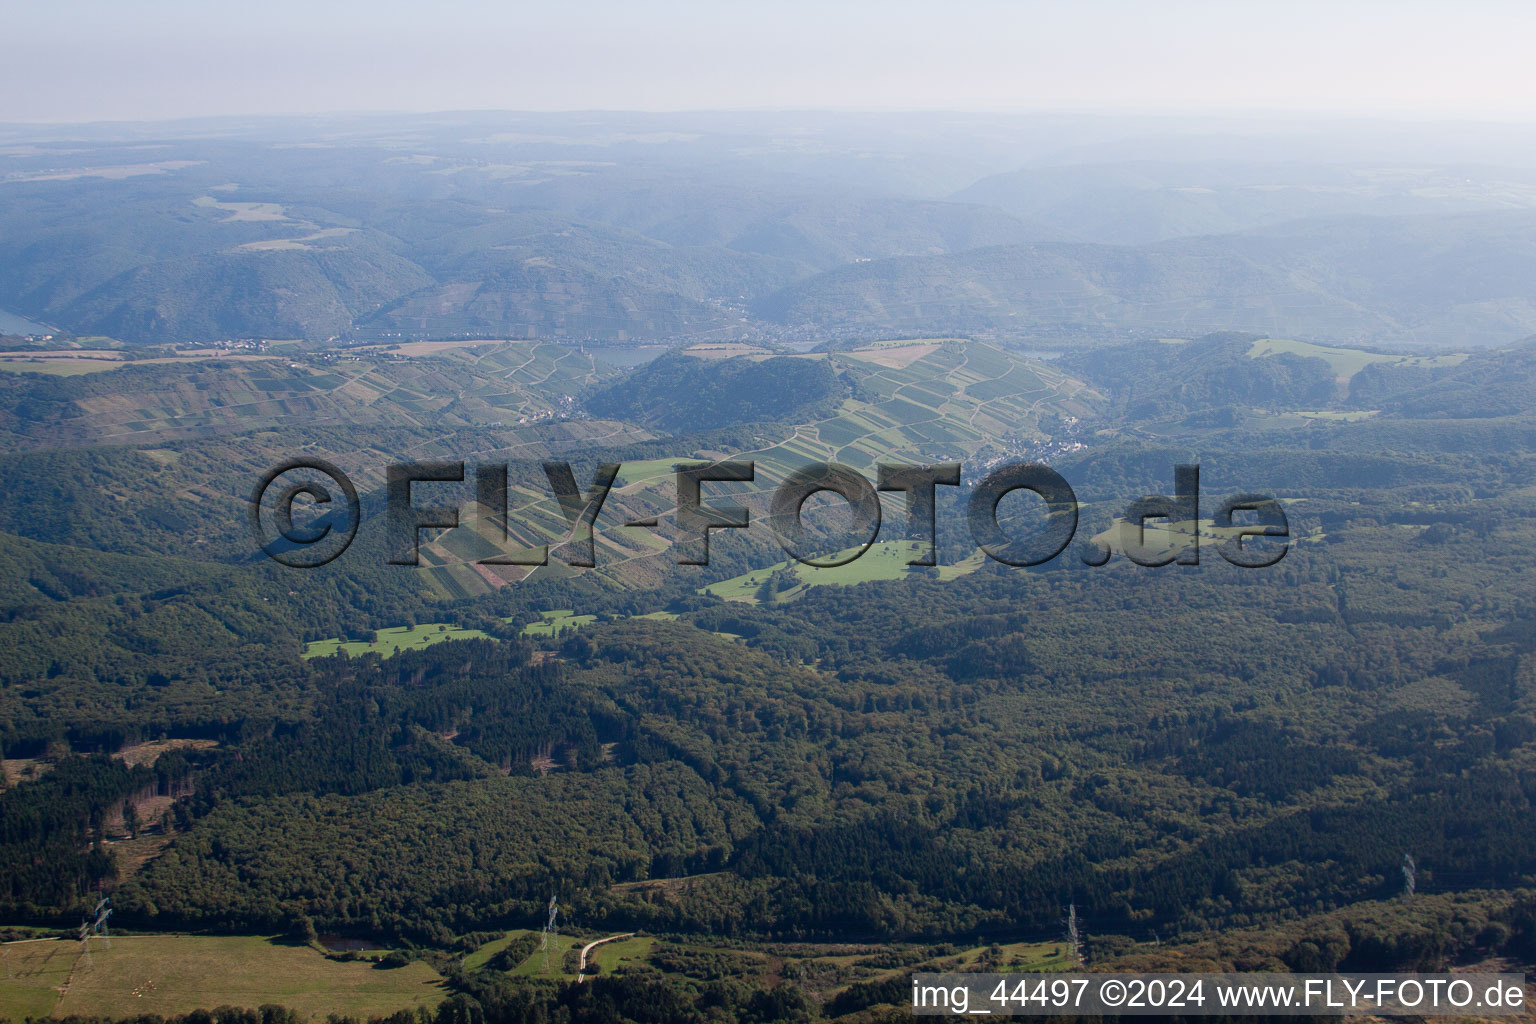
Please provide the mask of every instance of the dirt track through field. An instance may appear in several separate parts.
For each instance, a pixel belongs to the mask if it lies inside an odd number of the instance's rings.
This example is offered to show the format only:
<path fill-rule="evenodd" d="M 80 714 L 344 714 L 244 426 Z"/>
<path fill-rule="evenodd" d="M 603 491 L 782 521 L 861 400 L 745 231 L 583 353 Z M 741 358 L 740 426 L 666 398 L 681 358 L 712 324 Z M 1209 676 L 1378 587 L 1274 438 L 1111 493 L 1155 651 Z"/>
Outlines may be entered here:
<path fill-rule="evenodd" d="M 578 983 L 584 980 L 584 972 L 589 952 L 597 945 L 625 938 L 633 937 L 634 933 L 621 933 L 602 938 L 586 944 L 580 952 L 577 979 Z"/>

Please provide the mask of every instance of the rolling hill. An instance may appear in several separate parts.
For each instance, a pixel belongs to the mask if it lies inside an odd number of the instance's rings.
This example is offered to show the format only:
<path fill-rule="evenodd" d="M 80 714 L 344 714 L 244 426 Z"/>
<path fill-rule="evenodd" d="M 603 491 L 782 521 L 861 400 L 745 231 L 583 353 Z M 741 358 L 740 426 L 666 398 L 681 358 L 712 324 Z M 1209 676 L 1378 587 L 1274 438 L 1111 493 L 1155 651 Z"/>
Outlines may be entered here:
<path fill-rule="evenodd" d="M 627 590 L 675 577 L 672 513 L 675 504 L 674 463 L 741 458 L 754 461 L 757 475 L 751 483 L 712 485 L 711 493 L 743 503 L 757 522 L 766 512 L 770 492 L 792 471 L 813 462 L 837 462 L 873 477 L 877 463 L 964 461 L 983 464 L 1012 454 L 1036 456 L 1075 445 L 1072 422 L 1105 408 L 1104 396 L 1064 371 L 986 343 L 954 339 L 921 339 L 870 344 L 831 353 L 779 356 L 741 346 L 695 346 L 640 369 L 589 399 L 593 414 L 607 417 L 636 416 L 655 429 L 674 428 L 672 437 L 647 442 L 645 457 L 625 462 L 596 527 L 597 574 Z M 497 550 L 481 533 L 460 529 L 424 543 L 421 556 L 444 594 L 475 595 L 530 576 L 558 578 L 570 572 L 557 559 L 531 574 L 521 567 L 475 565 Z M 572 533 L 539 472 L 528 470 L 510 480 L 513 533 L 522 544 L 558 543 Z M 784 554 L 765 530 L 750 530 L 712 543 L 708 579 L 723 579 L 778 562 Z M 762 383 L 761 369 L 787 379 L 804 380 L 778 410 L 731 400 L 735 389 Z M 691 379 L 710 416 L 651 417 Z M 640 516 L 660 516 L 657 530 L 639 530 L 620 525 Z M 904 519 L 892 511 L 887 531 L 896 536 Z M 774 411 L 791 419 L 762 423 Z"/>
<path fill-rule="evenodd" d="M 1235 160 L 1247 146 L 1207 139 L 1223 158 L 1194 160 L 1178 137 L 1147 136 L 1121 154 L 1069 145 L 1081 132 L 1034 120 L 1027 137 L 1003 120 L 966 146 L 948 146 L 962 121 L 925 120 L 914 137 L 860 117 L 730 119 L 607 114 L 575 129 L 532 114 L 413 119 L 396 132 L 369 118 L 341 123 L 315 138 L 316 125 L 242 124 L 214 137 L 169 126 L 80 129 L 76 144 L 15 129 L 0 177 L 0 308 L 81 335 L 106 335 L 137 344 L 242 338 L 352 340 L 531 337 L 575 341 L 827 338 L 990 332 L 998 336 L 1193 335 L 1230 328 L 1331 342 L 1464 347 L 1512 343 L 1536 330 L 1535 175 L 1517 165 L 1447 164 L 1432 153 L 1367 162 L 1308 150 Z"/>
<path fill-rule="evenodd" d="M 125 362 L 98 360 L 99 371 L 63 377 L 23 372 L 0 372 L 0 390 L 7 396 L 0 424 L 19 446 L 157 443 L 213 433 L 234 433 L 288 426 L 354 425 L 459 427 L 475 425 L 513 428 L 571 416 L 576 394 L 617 373 L 579 349 L 540 342 L 428 343 L 337 355 L 207 355 Z M 26 362 L 5 364 L 25 371 Z"/>
<path fill-rule="evenodd" d="M 1356 217 L 1306 221 L 1253 232 L 1176 240 L 1134 247 L 1070 244 L 996 247 L 935 256 L 895 258 L 843 267 L 790 286 L 753 304 L 756 315 L 783 325 L 821 324 L 826 329 L 856 330 L 876 324 L 903 331 L 1061 332 L 1070 335 L 1121 333 L 1196 335 L 1229 328 L 1324 341 L 1450 347 L 1507 344 L 1536 331 L 1536 211 L 1404 218 Z"/>
<path fill-rule="evenodd" d="M 1141 159 L 1035 166 L 987 177 L 951 195 L 952 200 L 987 205 L 1058 228 L 1082 240 L 1114 244 L 1140 245 L 1181 237 L 1250 231 L 1308 218 L 1366 215 L 1388 217 L 1533 208 L 1536 204 L 1536 176 L 1527 170 L 1496 166 L 1392 166 L 1379 163 L 1310 162 L 1294 157 L 1289 160 L 1260 161 L 1229 158 L 1187 161 Z"/>

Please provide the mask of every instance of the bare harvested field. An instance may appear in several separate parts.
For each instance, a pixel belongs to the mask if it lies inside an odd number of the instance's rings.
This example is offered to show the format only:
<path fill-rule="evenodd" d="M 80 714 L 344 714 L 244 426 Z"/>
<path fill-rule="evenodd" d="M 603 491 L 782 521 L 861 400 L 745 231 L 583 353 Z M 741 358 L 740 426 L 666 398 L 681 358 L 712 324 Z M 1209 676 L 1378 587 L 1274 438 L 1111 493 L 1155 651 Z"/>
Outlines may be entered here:
<path fill-rule="evenodd" d="M 940 345 L 936 343 L 903 345 L 898 347 L 876 347 L 851 350 L 848 355 L 889 368 L 904 368 L 936 351 Z"/>
<path fill-rule="evenodd" d="M 765 356 L 773 354 L 766 349 L 751 344 L 724 342 L 720 343 L 705 343 L 693 345 L 683 350 L 684 354 L 703 359 L 725 359 L 740 356 Z"/>

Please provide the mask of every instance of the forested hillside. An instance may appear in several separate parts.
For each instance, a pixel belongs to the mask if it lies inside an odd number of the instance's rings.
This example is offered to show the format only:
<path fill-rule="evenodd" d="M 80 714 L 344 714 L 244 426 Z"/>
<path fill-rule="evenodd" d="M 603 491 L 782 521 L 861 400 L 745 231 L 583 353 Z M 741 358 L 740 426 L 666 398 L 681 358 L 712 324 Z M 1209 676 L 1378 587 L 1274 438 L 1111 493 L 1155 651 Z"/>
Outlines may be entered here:
<path fill-rule="evenodd" d="M 827 360 L 780 357 L 760 361 L 736 359 L 707 361 L 685 355 L 658 358 L 593 397 L 587 403 L 595 416 L 635 422 L 671 433 L 759 421 L 801 422 L 823 418 L 836 409 L 849 386 L 838 379 Z"/>
<path fill-rule="evenodd" d="M 83 129 L 79 143 L 18 142 L 0 173 L 0 307 L 47 325 L 0 341 L 0 910 L 18 969 L 0 1017 L 98 1012 L 118 977 L 172 1018 L 192 1005 L 135 977 L 161 948 L 200 978 L 289 972 L 373 993 L 357 1012 L 403 1024 L 500 1024 L 514 1021 L 895 1019 L 911 971 L 1095 967 L 1387 971 L 1530 964 L 1536 887 L 1536 635 L 1533 631 L 1530 183 L 1507 168 L 1342 168 L 1315 156 L 1278 191 L 1276 163 L 1112 159 L 1040 121 L 1029 138 L 996 121 L 985 146 L 932 149 L 958 129 L 937 118 L 903 141 L 860 121 L 593 120 L 577 128 L 467 114 L 397 135 L 343 120 L 324 146 L 291 146 L 277 123 L 161 137 L 148 165 L 135 135 Z M 333 463 L 359 492 L 356 539 L 334 562 L 296 570 L 264 557 L 246 519 L 251 491 L 269 468 L 297 456 Z M 809 541 L 844 564 L 817 569 L 787 555 L 769 499 L 781 482 L 828 461 L 877 483 L 881 466 L 961 464 L 957 483 L 936 486 L 933 566 L 901 492 L 883 493 L 879 533 L 862 537 L 831 495 L 804 504 Z M 1074 538 L 1053 561 L 1023 569 L 986 556 L 966 514 L 987 473 L 1042 461 L 1068 480 L 1080 504 Z M 707 482 L 706 504 L 741 504 L 751 525 L 711 532 L 708 565 L 680 565 L 677 465 L 750 460 L 752 480 Z M 416 483 L 412 504 L 452 509 L 460 525 L 416 530 L 417 566 L 390 563 L 386 467 L 402 461 L 464 463 L 463 478 Z M 1265 568 L 1238 568 L 1218 508 L 1237 494 L 1275 497 L 1288 532 L 1244 546 L 1284 555 Z M 1175 492 L 1176 466 L 1199 465 L 1198 514 L 1137 529 L 1132 502 Z M 564 461 L 585 498 L 605 465 L 618 467 L 590 526 L 554 492 Z M 118 948 L 54 939 L 109 897 Z M 1020 493 L 996 502 L 1005 536 L 1039 528 L 1038 503 Z M 1154 564 L 1198 539 L 1199 564 Z M 1078 915 L 1081 949 L 1063 937 L 1063 914 Z"/>
<path fill-rule="evenodd" d="M 0 794 L 1 904 L 9 922 L 56 927 L 74 920 L 89 892 L 110 893 L 121 930 L 355 936 L 432 959 L 452 987 L 498 1021 L 575 997 L 456 961 L 494 936 L 539 927 L 551 894 L 582 933 L 664 936 L 682 952 L 635 954 L 602 999 L 676 999 L 681 1020 L 708 998 L 687 978 L 724 943 L 751 964 L 795 943 L 889 943 L 909 959 L 779 988 L 754 966 L 731 968 L 739 1020 L 772 991 L 802 1014 L 842 1015 L 894 1000 L 881 986 L 907 965 L 1055 940 L 1065 904 L 1084 915 L 1091 963 L 1207 962 L 1388 969 L 1526 954 L 1535 860 L 1536 638 L 1530 629 L 1529 417 L 1500 401 L 1520 388 L 1523 351 L 1408 356 L 1230 334 L 1098 349 L 1053 365 L 960 339 L 916 339 L 804 355 L 699 347 L 619 376 L 567 348 L 478 344 L 353 364 L 358 383 L 395 382 L 374 404 L 380 427 L 231 420 L 224 435 L 118 443 L 102 433 L 78 447 L 0 457 L 6 790 Z M 805 570 L 791 580 L 704 589 L 773 570 L 785 557 L 761 527 L 716 533 L 708 568 L 674 565 L 668 540 L 619 525 L 645 510 L 669 519 L 672 463 L 744 452 L 764 467 L 752 503 L 793 465 L 829 457 L 872 475 L 874 461 L 956 459 L 980 466 L 1045 456 L 1083 501 L 1081 533 L 1109 543 L 1110 564 L 1090 568 L 1073 548 L 1037 569 L 1012 568 L 979 555 L 962 514 L 978 473 L 939 493 L 937 569 Z M 355 471 L 373 511 L 388 460 L 430 456 L 510 460 L 520 523 L 555 534 L 560 520 L 537 459 L 571 456 L 583 485 L 599 460 L 622 464 L 599 530 L 599 566 L 483 575 L 470 542 L 428 534 L 426 568 L 387 565 L 377 529 L 323 570 L 288 570 L 255 556 L 243 519 L 244 493 L 263 468 L 292 450 L 321 454 Z M 1114 521 L 1136 497 L 1172 491 L 1175 464 L 1200 464 L 1202 521 L 1226 495 L 1263 491 L 1280 499 L 1290 526 L 1285 558 L 1266 570 L 1227 565 L 1203 520 L 1200 565 L 1146 568 L 1124 558 Z M 16 432 L 64 429 L 43 395 L 146 403 L 166 373 L 150 365 L 61 378 L 7 373 Z M 549 414 L 531 426 L 411 422 L 406 387 L 441 398 L 447 380 L 492 408 Z M 194 380 L 231 388 L 254 372 L 209 363 Z M 1417 903 L 1397 905 L 1405 853 L 1417 864 Z M 1455 386 L 1435 409 L 1414 404 L 1435 381 Z M 697 415 L 660 417 L 693 394 Z M 282 380 L 318 372 L 297 359 Z M 407 650 L 379 643 L 400 626 Z"/>

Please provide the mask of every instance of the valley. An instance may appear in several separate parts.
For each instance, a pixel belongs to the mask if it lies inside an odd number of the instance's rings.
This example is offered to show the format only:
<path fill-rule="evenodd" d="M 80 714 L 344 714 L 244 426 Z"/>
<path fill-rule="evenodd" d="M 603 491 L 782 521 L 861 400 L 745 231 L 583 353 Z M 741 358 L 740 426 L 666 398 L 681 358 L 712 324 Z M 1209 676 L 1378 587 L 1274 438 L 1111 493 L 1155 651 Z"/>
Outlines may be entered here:
<path fill-rule="evenodd" d="M 1262 139 L 1227 120 L 1026 114 L 464 112 L 0 128 L 0 307 L 0 410 L 0 1021 L 166 1024 L 883 1024 L 907 1017 L 915 972 L 1525 972 L 1536 958 L 1536 310 L 1536 192 L 1524 129 L 1491 121 L 1443 135 L 1410 123 L 1268 121 Z M 902 490 L 878 491 L 878 532 L 828 490 L 775 509 L 775 490 L 829 463 L 877 485 L 880 467 L 959 465 L 958 482 L 934 486 L 933 566 Z M 1042 462 L 1077 495 L 1074 539 L 1053 558 L 1026 566 L 989 555 L 1051 523 L 1039 495 L 988 490 L 989 474 Z M 701 560 L 677 468 L 732 462 L 754 470 L 702 483 L 699 507 L 720 509 Z M 803 549 L 837 565 L 807 565 L 777 535 L 798 514 Z M 275 466 L 308 461 L 254 502 Z M 1283 512 L 1285 535 L 1253 535 Z"/>

